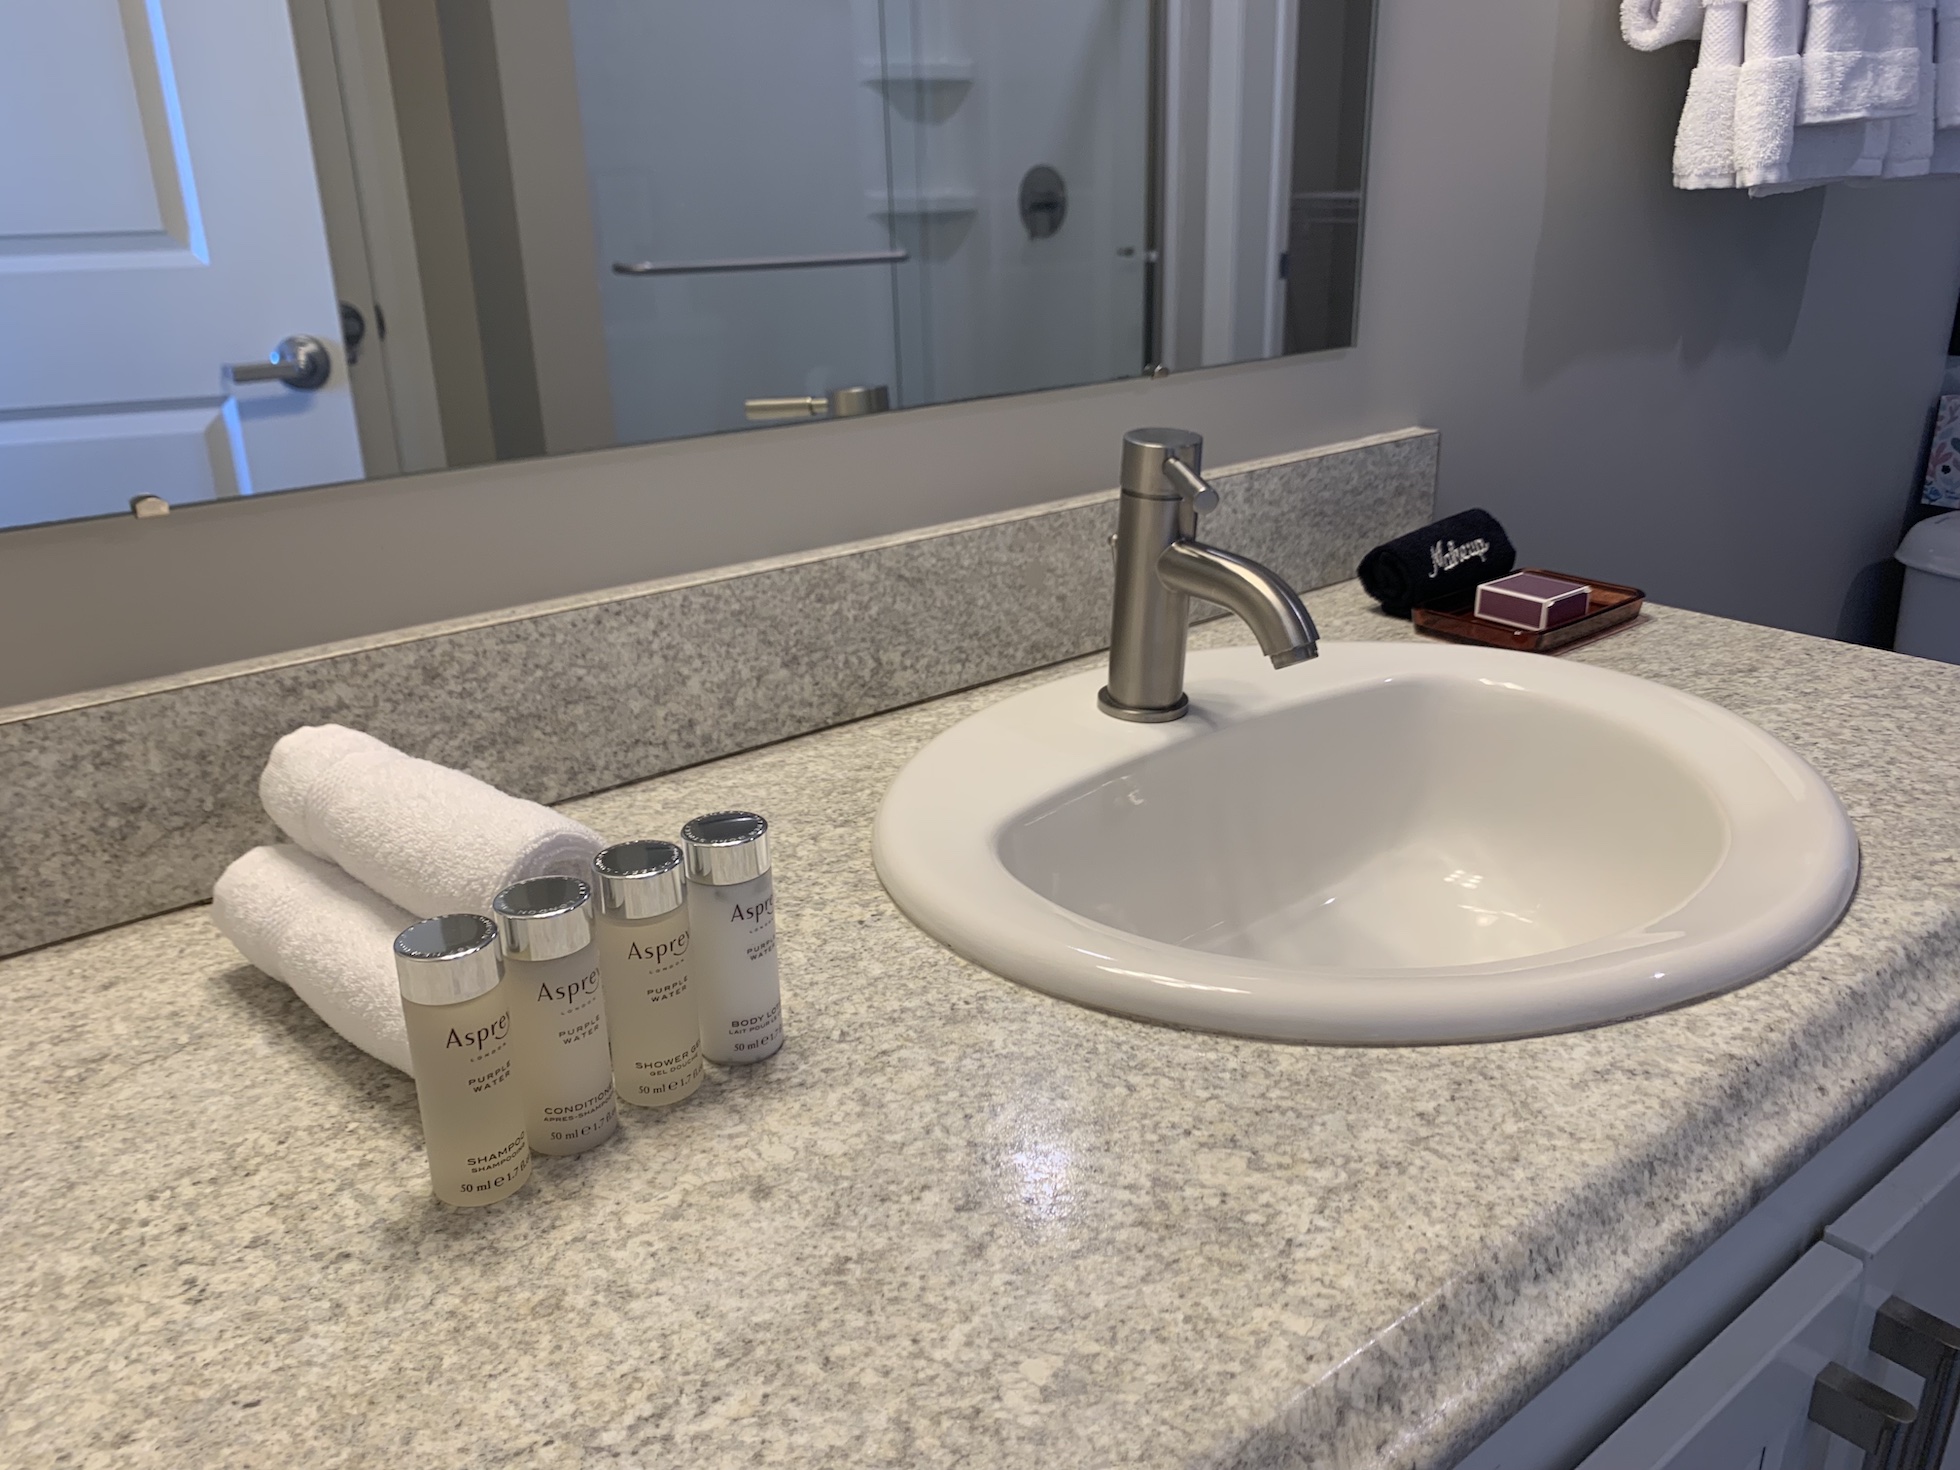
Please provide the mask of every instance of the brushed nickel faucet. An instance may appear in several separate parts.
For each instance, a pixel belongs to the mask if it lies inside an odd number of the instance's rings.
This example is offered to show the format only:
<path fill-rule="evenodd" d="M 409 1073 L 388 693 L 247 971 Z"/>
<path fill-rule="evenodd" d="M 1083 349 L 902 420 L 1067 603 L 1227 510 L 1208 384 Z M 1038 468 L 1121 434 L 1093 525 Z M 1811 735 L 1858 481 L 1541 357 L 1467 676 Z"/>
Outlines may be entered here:
<path fill-rule="evenodd" d="M 1247 623 L 1275 668 L 1285 668 L 1317 656 L 1317 630 L 1297 593 L 1271 570 L 1247 558 L 1203 544 L 1196 539 L 1198 516 L 1216 507 L 1218 494 L 1201 476 L 1202 437 L 1191 431 L 1167 428 L 1139 428 L 1124 435 L 1116 555 L 1116 583 L 1108 684 L 1098 694 L 1100 709 L 1113 717 L 1136 722 L 1165 722 L 1183 717 L 1190 705 L 1183 686 L 1191 596 L 1197 596 L 1224 606 Z"/>

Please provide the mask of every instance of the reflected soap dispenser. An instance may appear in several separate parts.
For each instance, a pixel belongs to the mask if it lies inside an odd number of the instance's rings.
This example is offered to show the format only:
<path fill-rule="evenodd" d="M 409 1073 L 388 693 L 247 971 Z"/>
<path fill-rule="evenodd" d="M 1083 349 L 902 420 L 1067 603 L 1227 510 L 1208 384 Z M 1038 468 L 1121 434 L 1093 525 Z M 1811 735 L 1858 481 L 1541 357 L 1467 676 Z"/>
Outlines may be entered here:
<path fill-rule="evenodd" d="M 575 879 L 552 876 L 524 880 L 501 891 L 492 904 L 506 954 L 506 968 L 512 988 L 520 1073 L 528 1103 L 527 1129 L 532 1149 L 547 1155 L 573 1155 L 597 1146 L 616 1130 L 617 1119 L 607 1025 L 587 884 Z"/>
<path fill-rule="evenodd" d="M 478 914 L 437 917 L 411 925 L 394 940 L 393 950 L 434 1195 L 446 1205 L 473 1206 L 495 1203 L 523 1187 L 530 1177 L 525 1098 L 516 1071 L 512 990 L 499 955 L 497 927 Z"/>
<path fill-rule="evenodd" d="M 682 849 L 666 841 L 640 841 L 617 844 L 599 853 L 592 864 L 598 897 L 597 942 L 611 1038 L 616 1090 L 622 1101 L 645 1107 L 668 1107 L 694 1094 L 703 1077 L 697 1002 L 689 971 L 690 934 Z"/>
<path fill-rule="evenodd" d="M 683 827 L 693 981 L 698 988 L 702 1052 L 710 1061 L 739 1064 L 757 1063 L 775 1054 L 784 1042 L 767 821 L 752 812 L 721 812 L 694 818 Z"/>

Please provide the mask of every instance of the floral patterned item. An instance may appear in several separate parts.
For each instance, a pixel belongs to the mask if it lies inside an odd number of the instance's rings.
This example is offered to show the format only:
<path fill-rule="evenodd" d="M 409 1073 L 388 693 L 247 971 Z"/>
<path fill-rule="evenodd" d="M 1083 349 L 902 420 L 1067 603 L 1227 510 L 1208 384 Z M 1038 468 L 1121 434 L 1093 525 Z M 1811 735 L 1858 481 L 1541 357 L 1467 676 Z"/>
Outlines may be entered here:
<path fill-rule="evenodd" d="M 1945 508 L 1960 508 L 1960 395 L 1940 397 L 1922 496 L 1923 504 Z"/>

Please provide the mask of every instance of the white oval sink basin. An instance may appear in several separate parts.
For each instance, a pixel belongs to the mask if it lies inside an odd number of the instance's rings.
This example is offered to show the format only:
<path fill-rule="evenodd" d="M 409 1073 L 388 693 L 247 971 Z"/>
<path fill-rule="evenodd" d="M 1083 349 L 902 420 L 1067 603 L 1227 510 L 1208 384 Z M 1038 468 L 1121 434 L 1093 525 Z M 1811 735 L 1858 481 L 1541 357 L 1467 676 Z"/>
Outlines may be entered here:
<path fill-rule="evenodd" d="M 888 792 L 873 830 L 877 872 L 899 907 L 927 932 L 994 973 L 1076 1003 L 1168 1024 L 1291 1041 L 1392 1044 L 1509 1038 L 1612 1022 L 1682 1004 L 1770 973 L 1813 946 L 1843 913 L 1857 881 L 1857 839 L 1833 792 L 1807 763 L 1757 727 L 1704 701 L 1641 679 L 1547 657 L 1436 644 L 1323 644 L 1320 659 L 1279 673 L 1252 647 L 1193 653 L 1186 677 L 1193 712 L 1175 724 L 1123 724 L 1097 710 L 1098 670 L 1005 699 L 941 735 L 907 765 Z"/>

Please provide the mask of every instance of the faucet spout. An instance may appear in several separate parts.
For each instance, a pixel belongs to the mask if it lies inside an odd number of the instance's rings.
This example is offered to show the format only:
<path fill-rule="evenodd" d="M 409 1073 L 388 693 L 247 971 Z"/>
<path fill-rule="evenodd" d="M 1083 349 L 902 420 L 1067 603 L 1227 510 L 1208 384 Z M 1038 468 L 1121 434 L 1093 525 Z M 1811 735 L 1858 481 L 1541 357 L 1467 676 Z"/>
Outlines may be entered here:
<path fill-rule="evenodd" d="M 1317 630 L 1302 600 L 1282 578 L 1256 561 L 1196 541 L 1179 539 L 1166 546 L 1158 557 L 1156 569 L 1160 580 L 1170 588 L 1222 605 L 1245 622 L 1276 669 L 1286 668 L 1317 656 Z"/>

